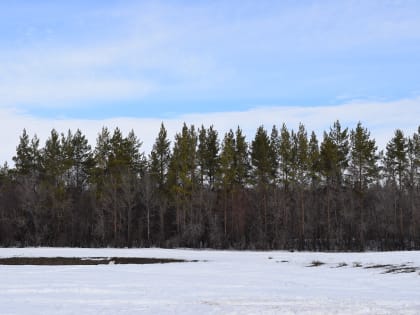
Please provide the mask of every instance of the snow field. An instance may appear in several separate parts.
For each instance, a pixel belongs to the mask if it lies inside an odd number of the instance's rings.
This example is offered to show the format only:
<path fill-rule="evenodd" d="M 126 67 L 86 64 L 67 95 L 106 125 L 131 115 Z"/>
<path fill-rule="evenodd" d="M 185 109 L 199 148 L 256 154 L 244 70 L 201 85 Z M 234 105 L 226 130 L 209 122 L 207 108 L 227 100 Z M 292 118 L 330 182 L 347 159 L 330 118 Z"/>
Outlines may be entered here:
<path fill-rule="evenodd" d="M 392 264 L 420 267 L 420 252 L 325 253 L 272 251 L 267 252 L 164 249 L 81 249 L 59 248 L 0 248 L 0 257 L 129 257 L 174 258 L 200 261 L 198 262 L 141 265 L 55 266 L 0 266 L 0 314 L 420 314 L 420 271 L 409 273 L 386 273 L 384 268 L 363 268 L 368 266 Z M 307 267 L 317 261 L 325 263 L 316 267 Z"/>

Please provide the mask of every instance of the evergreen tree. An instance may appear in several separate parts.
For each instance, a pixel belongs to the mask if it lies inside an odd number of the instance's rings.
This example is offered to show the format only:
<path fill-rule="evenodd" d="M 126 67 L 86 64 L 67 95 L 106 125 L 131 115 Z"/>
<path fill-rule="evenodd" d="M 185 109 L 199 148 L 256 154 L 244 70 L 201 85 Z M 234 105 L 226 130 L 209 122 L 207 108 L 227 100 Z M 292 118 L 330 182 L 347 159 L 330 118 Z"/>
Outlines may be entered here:
<path fill-rule="evenodd" d="M 167 137 L 167 130 L 162 122 L 159 133 L 155 141 L 150 157 L 149 168 L 153 188 L 151 192 L 147 186 L 151 184 L 146 181 L 144 190 L 147 197 L 152 196 L 154 187 L 158 188 L 157 195 L 159 199 L 159 222 L 157 223 L 159 226 L 159 238 L 160 242 L 163 242 L 165 238 L 165 217 L 167 208 L 168 196 L 167 189 L 168 171 L 171 158 L 170 146 L 170 142 Z M 151 198 L 142 198 L 147 200 L 151 200 Z"/>
<path fill-rule="evenodd" d="M 403 132 L 399 128 L 395 132 L 394 136 L 388 143 L 386 147 L 385 164 L 386 169 L 388 177 L 391 181 L 397 185 L 400 190 L 404 189 L 403 188 L 403 184 L 407 169 L 407 140 L 404 136 Z"/>
<path fill-rule="evenodd" d="M 212 188 L 214 184 L 216 175 L 218 171 L 220 164 L 219 156 L 220 146 L 218 136 L 218 132 L 211 125 L 207 132 L 207 137 L 206 142 L 207 152 L 206 161 L 207 175 L 209 180 L 210 188 Z"/>
<path fill-rule="evenodd" d="M 229 220 L 229 213 L 231 213 L 232 204 L 229 207 L 229 200 L 233 199 L 228 196 L 233 196 L 237 183 L 237 163 L 235 135 L 231 128 L 228 133 L 225 134 L 222 144 L 222 147 L 220 157 L 220 167 L 218 175 L 218 183 L 222 193 L 223 223 L 223 228 L 225 239 L 228 234 L 228 225 L 230 227 Z M 229 233 L 231 229 L 231 228 L 229 227 Z"/>
<path fill-rule="evenodd" d="M 333 141 L 325 131 L 323 140 L 320 146 L 320 160 L 321 172 L 323 177 L 326 181 L 327 185 L 332 185 L 333 180 L 339 172 L 338 167 L 339 162 L 338 151 L 337 147 Z"/>
<path fill-rule="evenodd" d="M 299 129 L 297 133 L 295 138 L 296 156 L 296 161 L 297 165 L 296 176 L 297 181 L 300 186 L 305 187 L 308 182 L 309 176 L 309 145 L 307 136 L 307 132 L 303 124 L 299 124 Z"/>
<path fill-rule="evenodd" d="M 221 152 L 220 157 L 220 167 L 218 175 L 220 184 L 224 189 L 231 188 L 234 184 L 236 176 L 235 163 L 235 137 L 234 133 L 231 129 L 229 132 L 225 134 L 222 144 Z"/>
<path fill-rule="evenodd" d="M 335 185 L 337 189 L 342 186 L 345 172 L 347 169 L 349 161 L 349 142 L 348 127 L 342 130 L 339 121 L 335 121 L 328 134 L 324 132 L 324 139 L 321 145 L 320 151 L 321 163 L 321 170 L 330 185 Z"/>
<path fill-rule="evenodd" d="M 378 172 L 377 163 L 378 157 L 376 153 L 377 148 L 375 144 L 375 140 L 370 139 L 370 134 L 368 130 L 362 127 L 361 123 L 359 122 L 355 130 L 352 130 L 350 136 L 351 143 L 350 162 L 350 174 L 355 187 L 356 192 L 359 198 L 360 224 L 360 242 L 363 249 L 364 243 L 365 225 L 364 212 L 364 208 L 363 204 L 365 192 L 368 191 L 369 184 L 377 177 Z"/>
<path fill-rule="evenodd" d="M 331 135 L 324 132 L 324 138 L 321 144 L 320 149 L 320 159 L 321 173 L 323 178 L 325 182 L 326 192 L 326 226 L 327 224 L 326 233 L 326 238 L 328 239 L 328 243 L 327 248 L 329 248 L 329 240 L 331 237 L 332 231 L 331 216 L 332 208 L 332 204 L 331 206 L 333 196 L 337 197 L 338 194 L 341 187 L 341 168 L 343 161 L 343 157 L 338 146 L 336 141 L 331 137 Z M 334 194 L 331 192 L 334 191 Z"/>
<path fill-rule="evenodd" d="M 249 177 L 250 165 L 248 147 L 245 136 L 242 133 L 242 131 L 238 125 L 235 135 L 235 159 L 234 157 L 235 165 L 235 182 L 240 186 L 245 186 L 248 181 Z"/>
<path fill-rule="evenodd" d="M 300 237 L 301 243 L 300 247 L 304 249 L 305 235 L 306 209 L 305 204 L 305 190 L 308 184 L 310 177 L 310 170 L 309 149 L 309 145 L 307 136 L 307 132 L 303 124 L 300 122 L 298 131 L 295 137 L 294 136 L 295 142 L 294 146 L 296 149 L 296 165 L 297 165 L 295 174 L 297 186 L 298 196 L 298 201 L 300 212 Z"/>
<path fill-rule="evenodd" d="M 109 164 L 111 156 L 111 138 L 110 133 L 107 127 L 103 127 L 101 131 L 98 135 L 94 152 L 95 163 L 98 169 L 102 172 L 109 172 Z"/>
<path fill-rule="evenodd" d="M 167 130 L 162 122 L 158 136 L 155 141 L 152 151 L 150 155 L 150 172 L 153 178 L 157 183 L 159 188 L 162 189 L 166 182 L 168 169 L 171 155 L 170 150 L 170 142 L 167 137 Z"/>
<path fill-rule="evenodd" d="M 279 170 L 280 156 L 280 141 L 281 143 L 279 132 L 276 126 L 274 124 L 270 135 L 270 149 L 272 166 L 271 167 L 271 174 L 276 184 L 278 183 Z"/>
<path fill-rule="evenodd" d="M 320 179 L 320 154 L 318 140 L 314 131 L 313 133 L 312 131 L 308 146 L 308 161 L 309 175 L 312 185 L 313 188 L 316 187 Z"/>
<path fill-rule="evenodd" d="M 263 185 L 271 183 L 273 180 L 273 154 L 271 151 L 272 148 L 270 144 L 270 140 L 264 127 L 260 126 L 257 130 L 255 137 L 251 145 L 251 159 L 253 167 L 253 177 L 257 184 L 263 184 Z"/>
<path fill-rule="evenodd" d="M 72 161 L 73 159 L 72 168 L 72 173 L 74 186 L 78 188 L 78 189 L 82 189 L 86 187 L 88 183 L 91 170 L 94 164 L 93 155 L 91 148 L 86 137 L 82 133 L 78 128 L 72 139 Z"/>
<path fill-rule="evenodd" d="M 28 175 L 35 172 L 35 171 L 39 171 L 40 155 L 39 144 L 39 140 L 36 135 L 32 139 L 30 142 L 29 137 L 26 131 L 26 129 L 24 129 L 22 134 L 19 139 L 19 144 L 16 149 L 16 155 L 12 158 L 15 164 L 15 168 L 16 172 L 20 175 Z"/>
<path fill-rule="evenodd" d="M 420 186 L 420 126 L 417 133 L 416 131 L 412 137 L 408 139 L 407 144 L 407 149 L 408 171 L 409 175 L 408 176 L 408 186 L 412 189 Z"/>
<path fill-rule="evenodd" d="M 336 165 L 334 165 L 335 174 L 338 186 L 343 182 L 343 177 L 346 170 L 348 166 L 349 160 L 349 142 L 348 127 L 342 130 L 341 125 L 338 120 L 334 123 L 332 128 L 330 128 L 329 137 L 336 149 Z"/>
<path fill-rule="evenodd" d="M 205 181 L 206 167 L 206 160 L 207 150 L 206 146 L 207 132 L 206 128 L 202 125 L 200 129 L 199 127 L 198 134 L 198 142 L 197 157 L 199 169 L 200 184 L 203 186 Z"/>
<path fill-rule="evenodd" d="M 29 174 L 30 170 L 31 170 L 33 161 L 32 160 L 32 156 L 30 146 L 30 142 L 29 137 L 26 131 L 26 129 L 24 129 L 22 134 L 19 139 L 19 144 L 16 149 L 16 155 L 12 158 L 15 163 L 15 167 L 18 174 L 20 174 L 24 175 Z"/>
<path fill-rule="evenodd" d="M 131 130 L 127 136 L 123 141 L 124 149 L 129 169 L 129 171 L 137 177 L 143 175 L 146 167 L 146 159 L 144 153 L 139 150 L 141 150 L 142 142 L 138 139 L 133 130 Z"/>
<path fill-rule="evenodd" d="M 176 185 L 178 188 L 190 193 L 197 180 L 196 172 L 197 166 L 197 135 L 194 126 L 189 127 L 184 123 L 181 133 L 176 133 L 172 157 L 170 164 L 171 185 Z"/>
<path fill-rule="evenodd" d="M 394 132 L 394 136 L 388 143 L 386 147 L 386 152 L 384 162 L 388 183 L 391 184 L 393 197 L 393 203 L 394 221 L 396 229 L 398 232 L 401 244 L 403 242 L 404 232 L 404 216 L 403 199 L 404 183 L 408 174 L 408 164 L 407 151 L 408 145 L 407 140 L 404 136 L 403 132 L 399 129 Z"/>
<path fill-rule="evenodd" d="M 199 131 L 199 135 L 198 137 L 199 141 L 197 153 L 199 167 L 200 169 L 200 181 L 202 186 L 206 181 L 211 189 L 214 184 L 216 174 L 218 170 L 219 164 L 219 156 L 218 156 L 220 148 L 219 147 L 218 134 L 216 130 L 211 125 L 209 129 L 205 129 L 203 125 Z"/>
<path fill-rule="evenodd" d="M 61 142 L 63 159 L 64 177 L 66 184 L 79 190 L 87 187 L 90 169 L 93 167 L 93 156 L 91 151 L 91 147 L 88 143 L 88 141 L 78 128 L 74 136 L 69 129 L 66 137 L 62 134 Z"/>
<path fill-rule="evenodd" d="M 283 123 L 280 133 L 280 145 L 279 149 L 280 165 L 281 174 L 282 178 L 282 183 L 286 191 L 288 188 L 292 170 L 293 166 L 292 165 L 293 160 L 292 145 L 292 138 L 285 124 Z"/>
<path fill-rule="evenodd" d="M 56 186 L 62 184 L 63 177 L 64 171 L 64 157 L 63 150 L 59 135 L 57 131 L 53 129 L 50 134 L 50 136 L 47 140 L 41 154 L 41 160 L 43 173 L 47 181 L 52 184 Z"/>
<path fill-rule="evenodd" d="M 192 195 L 197 183 L 197 160 L 196 156 L 197 152 L 197 135 L 194 126 L 189 127 L 184 123 L 181 133 L 177 133 L 175 137 L 175 141 L 172 155 L 169 167 L 168 179 L 170 187 L 174 200 L 176 208 L 176 224 L 178 233 L 185 233 L 185 228 L 187 223 L 191 223 L 192 217 L 192 205 L 191 201 Z"/>
<path fill-rule="evenodd" d="M 109 166 L 112 172 L 119 173 L 126 170 L 129 166 L 131 158 L 126 150 L 123 136 L 121 130 L 117 127 L 116 127 L 110 140 L 110 147 Z"/>
<path fill-rule="evenodd" d="M 370 133 L 365 127 L 364 129 L 359 121 L 355 130 L 352 130 L 350 136 L 351 143 L 350 162 L 350 173 L 355 184 L 355 187 L 359 194 L 367 190 L 368 185 L 377 177 L 378 172 L 377 163 L 378 157 L 376 153 L 377 148 L 374 140 L 370 138 Z"/>

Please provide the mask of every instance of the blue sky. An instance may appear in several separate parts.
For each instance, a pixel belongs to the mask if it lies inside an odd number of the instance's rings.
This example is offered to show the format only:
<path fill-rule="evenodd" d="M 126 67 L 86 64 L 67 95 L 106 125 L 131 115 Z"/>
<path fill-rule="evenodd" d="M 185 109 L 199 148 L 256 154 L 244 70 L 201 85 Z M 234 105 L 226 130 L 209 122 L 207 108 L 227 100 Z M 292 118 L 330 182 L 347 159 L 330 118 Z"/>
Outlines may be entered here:
<path fill-rule="evenodd" d="M 33 133 L 46 135 L 51 125 L 63 131 L 70 127 L 89 131 L 90 126 L 113 125 L 117 122 L 128 124 L 122 129 L 140 125 L 156 126 L 140 136 L 149 147 L 162 121 L 180 125 L 185 119 L 199 125 L 204 122 L 221 126 L 222 130 L 239 124 L 252 133 L 258 125 L 287 122 L 294 128 L 299 121 L 320 132 L 338 119 L 351 127 L 360 120 L 369 126 L 377 138 L 389 137 L 395 128 L 405 128 L 408 134 L 419 125 L 420 90 L 420 1 L 404 1 L 233 1 L 42 1 L 18 0 L 0 2 L 0 112 L 3 126 L 8 125 L 8 139 L 0 139 L 4 143 L 10 138 L 5 154 L 11 156 L 21 130 L 26 127 Z M 230 126 L 221 123 L 225 117 L 231 117 Z M 90 131 L 94 142 L 95 131 Z"/>
<path fill-rule="evenodd" d="M 142 117 L 166 117 L 194 112 L 235 111 L 264 106 L 314 106 L 333 105 L 355 100 L 394 100 L 417 97 L 420 93 L 420 5 L 418 1 L 171 1 L 153 2 L 131 1 L 5 1 L 0 3 L 0 67 L 4 69 L 0 74 L 0 101 L 6 106 L 16 108 L 40 117 L 107 118 L 117 116 Z"/>

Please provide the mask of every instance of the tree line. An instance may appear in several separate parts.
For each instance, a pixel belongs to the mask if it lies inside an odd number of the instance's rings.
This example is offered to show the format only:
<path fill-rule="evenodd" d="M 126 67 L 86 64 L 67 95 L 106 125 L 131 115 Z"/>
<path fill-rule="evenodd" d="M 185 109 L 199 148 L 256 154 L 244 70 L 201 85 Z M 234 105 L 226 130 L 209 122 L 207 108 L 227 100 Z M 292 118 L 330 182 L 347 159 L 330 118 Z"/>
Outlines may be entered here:
<path fill-rule="evenodd" d="M 253 139 L 248 142 L 240 127 L 225 133 L 221 138 L 213 126 L 196 128 L 185 124 L 171 142 L 163 123 L 150 154 L 146 155 L 141 149 L 142 144 L 133 131 L 124 136 L 119 128 L 112 131 L 105 127 L 98 134 L 95 146 L 91 146 L 81 131 L 60 133 L 53 129 L 42 148 L 36 134 L 31 138 L 24 129 L 19 141 L 11 168 L 6 165 L 0 169 L 0 246 L 71 246 L 96 247 L 100 246 L 131 247 L 144 246 L 253 249 L 346 250 L 365 250 L 420 249 L 420 130 L 408 137 L 398 128 L 383 151 L 379 151 L 369 131 L 360 123 L 353 129 L 343 128 L 336 120 L 320 141 L 314 132 L 309 134 L 302 123 L 295 132 L 284 124 L 279 129 L 274 125 L 269 132 L 262 125 L 258 128 Z"/>

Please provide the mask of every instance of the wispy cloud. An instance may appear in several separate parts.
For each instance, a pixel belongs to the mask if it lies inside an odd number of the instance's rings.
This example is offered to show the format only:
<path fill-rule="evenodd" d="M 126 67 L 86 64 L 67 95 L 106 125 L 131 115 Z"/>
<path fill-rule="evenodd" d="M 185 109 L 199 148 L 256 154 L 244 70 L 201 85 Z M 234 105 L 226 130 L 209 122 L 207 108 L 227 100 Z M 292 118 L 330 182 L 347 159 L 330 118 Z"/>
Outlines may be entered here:
<path fill-rule="evenodd" d="M 286 104 L 291 100 L 296 103 L 310 103 L 316 98 L 318 104 L 336 100 L 337 95 L 348 95 L 348 100 L 357 97 L 382 97 L 393 99 L 404 97 L 412 91 L 418 91 L 420 82 L 414 70 L 419 63 L 420 21 L 416 13 L 419 8 L 417 2 L 379 1 L 305 1 L 297 3 L 269 1 L 256 2 L 165 2 L 143 3 L 125 1 L 101 6 L 76 4 L 66 6 L 67 11 L 52 5 L 44 5 L 41 10 L 34 7 L 19 11 L 4 7 L 3 15 L 19 16 L 14 22 L 3 22 L 14 36 L 0 36 L 0 106 L 25 108 L 54 107 L 80 108 L 105 101 L 151 101 L 155 103 L 173 101 L 180 105 L 184 101 L 209 99 L 224 103 L 227 109 L 232 108 L 229 101 L 251 100 L 253 106 L 270 101 Z"/>

